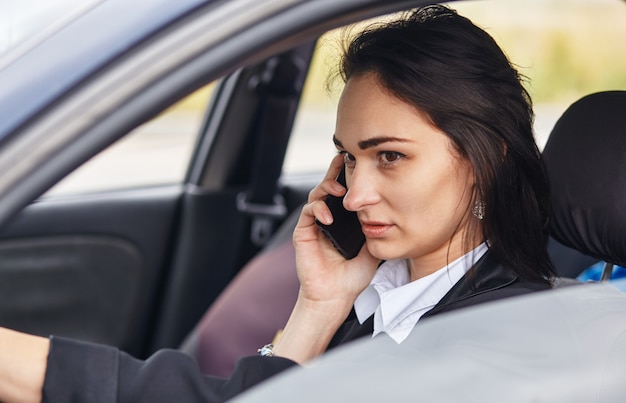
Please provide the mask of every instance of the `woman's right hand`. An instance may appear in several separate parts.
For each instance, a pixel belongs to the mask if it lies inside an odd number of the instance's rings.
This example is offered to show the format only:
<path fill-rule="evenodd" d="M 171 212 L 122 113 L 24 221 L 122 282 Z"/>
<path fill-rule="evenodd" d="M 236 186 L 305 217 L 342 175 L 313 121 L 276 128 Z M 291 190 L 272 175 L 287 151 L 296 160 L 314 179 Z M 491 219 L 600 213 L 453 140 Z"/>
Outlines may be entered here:
<path fill-rule="evenodd" d="M 293 239 L 296 252 L 296 263 L 300 287 L 298 298 L 289 320 L 274 350 L 275 354 L 302 363 L 322 354 L 326 349 L 332 337 L 348 315 L 356 298 L 369 284 L 379 263 L 379 259 L 372 257 L 365 244 L 354 259 L 346 260 L 323 235 L 315 220 L 329 225 L 332 221 L 332 215 L 324 200 L 327 195 L 343 196 L 347 190 L 335 180 L 343 165 L 343 155 L 338 155 L 333 160 L 322 182 L 310 192 L 308 202 L 303 208 L 293 235 Z"/>
<path fill-rule="evenodd" d="M 299 221 L 294 231 L 293 239 L 296 251 L 296 263 L 300 285 L 300 297 L 313 303 L 321 302 L 342 304 L 346 306 L 349 311 L 355 299 L 370 282 L 380 261 L 369 254 L 366 244 L 355 258 L 347 260 L 339 254 L 332 244 L 324 236 L 315 222 L 316 219 L 325 224 L 330 224 L 333 219 L 332 214 L 324 200 L 327 195 L 343 196 L 347 190 L 335 180 L 343 166 L 343 155 L 338 155 L 333 160 L 323 180 L 310 192 L 307 204 L 303 207 Z"/>

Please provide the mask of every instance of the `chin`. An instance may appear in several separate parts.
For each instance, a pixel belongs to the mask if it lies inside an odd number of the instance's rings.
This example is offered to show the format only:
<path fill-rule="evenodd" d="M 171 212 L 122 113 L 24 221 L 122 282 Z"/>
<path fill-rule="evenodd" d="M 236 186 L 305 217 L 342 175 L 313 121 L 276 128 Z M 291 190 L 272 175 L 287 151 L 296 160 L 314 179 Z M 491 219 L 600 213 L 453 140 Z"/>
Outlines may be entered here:
<path fill-rule="evenodd" d="M 382 260 L 393 260 L 397 259 L 406 258 L 406 256 L 396 249 L 398 248 L 394 248 L 386 242 L 379 240 L 369 240 L 369 238 L 366 242 L 366 246 L 370 254 L 376 258 Z"/>

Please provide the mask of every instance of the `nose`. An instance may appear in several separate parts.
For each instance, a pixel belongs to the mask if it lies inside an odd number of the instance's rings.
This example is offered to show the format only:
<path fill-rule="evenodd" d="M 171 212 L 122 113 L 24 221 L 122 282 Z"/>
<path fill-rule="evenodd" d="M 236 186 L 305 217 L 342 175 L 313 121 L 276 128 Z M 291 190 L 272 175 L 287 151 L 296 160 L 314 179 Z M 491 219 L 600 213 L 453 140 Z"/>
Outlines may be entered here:
<path fill-rule="evenodd" d="M 343 199 L 343 205 L 347 210 L 354 211 L 361 211 L 367 206 L 375 204 L 381 199 L 377 188 L 375 176 L 371 173 L 368 173 L 365 168 L 356 167 L 350 172 L 346 172 L 346 178 L 348 190 Z"/>

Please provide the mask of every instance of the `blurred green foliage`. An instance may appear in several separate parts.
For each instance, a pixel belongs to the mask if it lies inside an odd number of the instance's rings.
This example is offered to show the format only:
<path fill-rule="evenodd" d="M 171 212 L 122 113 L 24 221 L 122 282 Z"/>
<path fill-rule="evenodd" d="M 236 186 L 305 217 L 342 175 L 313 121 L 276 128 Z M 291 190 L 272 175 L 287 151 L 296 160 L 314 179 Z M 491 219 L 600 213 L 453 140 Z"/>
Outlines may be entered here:
<path fill-rule="evenodd" d="M 617 0 L 499 0 L 492 1 L 454 2 L 451 6 L 489 32 L 498 42 L 522 74 L 528 78 L 527 87 L 535 103 L 567 103 L 585 94 L 608 89 L 626 89 L 626 2 Z M 343 30 L 335 30 L 322 37 L 318 44 L 318 51 L 314 58 L 305 92 L 305 98 L 312 105 L 336 101 L 342 88 L 341 79 L 334 80 L 329 92 L 326 84 L 328 77 L 333 75 L 341 53 Z"/>
<path fill-rule="evenodd" d="M 585 94 L 608 89 L 626 89 L 626 2 L 618 0 L 497 0 L 454 2 L 449 5 L 488 31 L 501 46 L 522 74 L 528 78 L 527 87 L 535 103 L 569 103 Z M 319 39 L 303 95 L 308 107 L 333 110 L 343 86 L 341 79 L 334 76 L 345 37 L 352 31 L 358 31 L 359 25 L 329 32 Z M 181 109 L 203 108 L 212 90 L 210 86 L 193 94 L 174 107 Z"/>

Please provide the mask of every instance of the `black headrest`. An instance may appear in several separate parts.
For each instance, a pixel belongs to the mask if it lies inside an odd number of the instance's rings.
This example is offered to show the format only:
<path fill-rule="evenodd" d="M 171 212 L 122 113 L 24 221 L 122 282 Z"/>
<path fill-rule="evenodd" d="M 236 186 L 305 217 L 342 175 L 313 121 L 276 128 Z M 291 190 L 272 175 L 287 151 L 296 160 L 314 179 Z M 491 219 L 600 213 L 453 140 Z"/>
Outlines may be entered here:
<path fill-rule="evenodd" d="M 551 183 L 553 216 L 551 224 L 552 236 L 562 243 L 595 258 L 626 267 L 626 91 L 610 91 L 586 96 L 569 107 L 556 124 L 543 151 Z"/>

